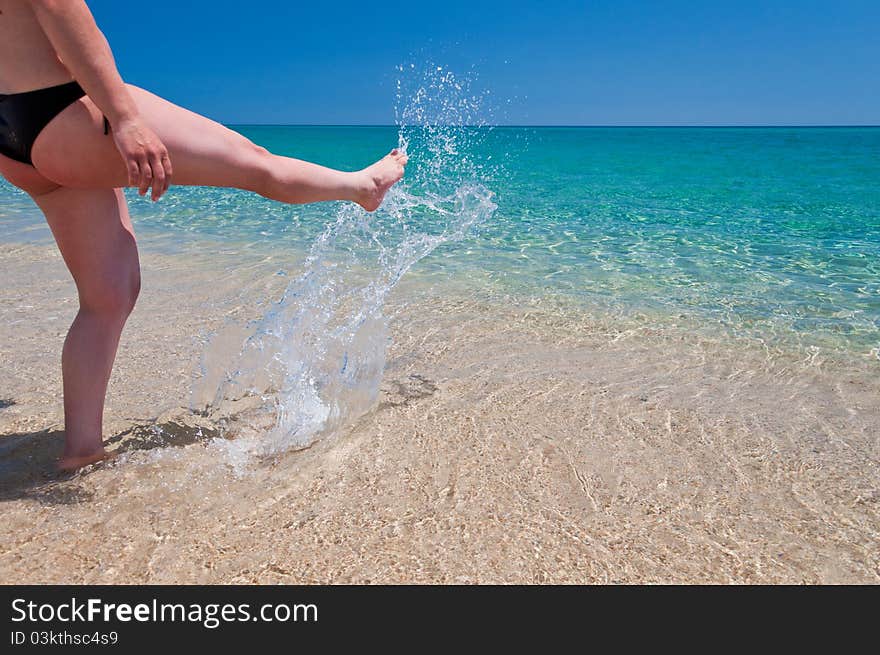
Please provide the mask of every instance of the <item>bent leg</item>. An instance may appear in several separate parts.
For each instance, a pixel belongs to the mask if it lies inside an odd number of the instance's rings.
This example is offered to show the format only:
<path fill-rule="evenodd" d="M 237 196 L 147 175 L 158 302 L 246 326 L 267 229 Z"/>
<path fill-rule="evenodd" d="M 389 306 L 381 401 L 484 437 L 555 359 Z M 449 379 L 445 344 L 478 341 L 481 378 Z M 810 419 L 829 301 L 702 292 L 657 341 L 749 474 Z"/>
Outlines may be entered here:
<path fill-rule="evenodd" d="M 83 190 L 61 188 L 33 197 L 45 215 L 65 262 L 75 281 L 79 296 L 80 307 L 66 338 L 62 354 L 65 430 L 65 449 L 59 467 L 73 468 L 105 458 L 102 440 L 102 420 L 105 395 L 123 326 L 135 303 L 140 287 L 140 273 L 137 247 L 124 196 L 120 190 Z"/>
<path fill-rule="evenodd" d="M 348 200 L 357 202 L 368 209 L 375 209 L 389 187 L 402 176 L 407 156 L 396 151 L 371 167 L 357 172 L 342 172 L 300 160 L 274 155 L 228 128 L 139 88 L 130 86 L 130 91 L 144 119 L 168 148 L 174 171 L 173 184 L 230 187 L 253 191 L 272 199 L 289 203 L 305 203 L 328 200 Z M 61 112 L 41 133 L 35 142 L 32 155 L 37 170 L 47 178 L 63 186 L 73 188 L 109 188 L 126 186 L 128 178 L 124 165 L 111 137 L 103 135 L 103 118 L 101 112 L 88 97 L 84 97 Z"/>

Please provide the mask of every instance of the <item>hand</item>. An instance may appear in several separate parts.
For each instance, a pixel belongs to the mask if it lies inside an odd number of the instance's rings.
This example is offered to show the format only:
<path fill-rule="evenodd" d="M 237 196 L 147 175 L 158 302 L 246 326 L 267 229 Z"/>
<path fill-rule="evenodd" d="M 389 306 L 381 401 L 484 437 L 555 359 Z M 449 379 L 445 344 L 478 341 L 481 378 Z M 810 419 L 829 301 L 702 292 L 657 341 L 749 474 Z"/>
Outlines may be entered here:
<path fill-rule="evenodd" d="M 151 200 L 156 201 L 169 189 L 172 173 L 172 167 L 168 152 L 161 140 L 140 118 L 135 118 L 121 121 L 113 127 L 112 133 L 116 145 L 125 163 L 128 174 L 129 186 L 138 187 L 140 196 L 144 196 L 152 185 Z"/>

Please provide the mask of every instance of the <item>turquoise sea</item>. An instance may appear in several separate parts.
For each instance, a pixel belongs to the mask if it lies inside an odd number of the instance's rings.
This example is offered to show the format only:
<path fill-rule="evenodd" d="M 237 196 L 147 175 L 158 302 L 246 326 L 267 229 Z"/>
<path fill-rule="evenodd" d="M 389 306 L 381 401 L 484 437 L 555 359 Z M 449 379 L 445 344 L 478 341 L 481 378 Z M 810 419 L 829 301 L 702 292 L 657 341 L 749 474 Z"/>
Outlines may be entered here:
<path fill-rule="evenodd" d="M 466 183 L 469 176 L 492 192 L 497 209 L 489 217 L 412 265 L 406 275 L 438 285 L 458 280 L 488 297 L 554 297 L 603 311 L 647 313 L 768 340 L 791 340 L 802 348 L 821 348 L 876 358 L 880 344 L 880 128 L 653 128 L 477 127 L 453 129 L 460 133 L 441 158 L 446 169 L 464 161 L 468 165 L 456 170 L 456 184 Z M 201 241 L 224 242 L 289 254 L 291 262 L 300 261 L 334 216 L 333 205 L 286 206 L 235 190 L 176 187 L 157 205 L 131 195 L 132 214 L 144 248 L 169 250 L 198 248 Z M 232 126 L 271 151 L 346 169 L 362 167 L 399 143 L 398 127 Z M 48 241 L 50 237 L 29 198 L 0 181 L 0 221 L 4 241 Z M 445 142 L 421 128 L 408 132 L 412 192 L 430 195 L 432 176 L 450 176 L 450 170 L 434 170 L 439 160 L 428 152 Z M 403 231 L 418 226 L 418 212 L 410 215 Z M 427 234 L 433 219 L 428 211 L 424 216 Z"/>

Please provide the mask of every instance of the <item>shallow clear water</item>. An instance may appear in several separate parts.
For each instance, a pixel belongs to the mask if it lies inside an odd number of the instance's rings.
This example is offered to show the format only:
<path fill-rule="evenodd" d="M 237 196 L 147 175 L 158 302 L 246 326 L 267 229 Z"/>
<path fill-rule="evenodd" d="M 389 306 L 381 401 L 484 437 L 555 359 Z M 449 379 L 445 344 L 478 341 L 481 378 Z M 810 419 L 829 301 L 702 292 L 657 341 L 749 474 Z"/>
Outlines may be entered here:
<path fill-rule="evenodd" d="M 556 296 L 622 311 L 643 310 L 704 321 L 708 325 L 773 339 L 795 339 L 800 345 L 876 355 L 880 333 L 880 128 L 504 128 L 466 128 L 442 160 L 447 166 L 463 158 L 480 164 L 480 182 L 492 190 L 498 208 L 491 219 L 453 246 L 439 248 L 415 265 L 409 275 L 439 284 L 459 280 L 492 295 Z M 158 206 L 132 196 L 132 213 L 145 245 L 169 250 L 195 248 L 207 237 L 286 255 L 292 271 L 337 212 L 332 205 L 288 207 L 240 191 L 177 187 Z M 398 127 L 290 127 L 242 126 L 234 128 L 273 151 L 347 169 L 364 166 L 398 142 Z M 5 183 L 0 184 L 0 219 L 6 241 L 49 238 L 28 199 Z M 410 128 L 412 162 L 407 177 L 424 182 L 433 173 L 426 149 L 418 147 L 419 128 Z"/>

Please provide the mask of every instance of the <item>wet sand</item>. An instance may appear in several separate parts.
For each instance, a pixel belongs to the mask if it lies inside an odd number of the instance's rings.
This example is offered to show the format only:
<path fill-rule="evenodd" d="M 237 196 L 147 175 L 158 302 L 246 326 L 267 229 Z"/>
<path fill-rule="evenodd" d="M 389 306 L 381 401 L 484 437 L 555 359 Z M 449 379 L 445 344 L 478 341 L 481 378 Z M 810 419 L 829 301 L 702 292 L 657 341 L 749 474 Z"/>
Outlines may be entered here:
<path fill-rule="evenodd" d="M 228 267 L 222 255 L 190 258 L 145 254 L 143 295 L 124 335 L 105 411 L 105 439 L 123 457 L 72 476 L 55 475 L 51 464 L 61 449 L 60 346 L 77 304 L 59 256 L 50 247 L 3 245 L 0 254 L 5 283 L 0 294 L 0 583 L 604 583 L 608 582 L 873 583 L 880 581 L 880 388 L 876 359 L 838 361 L 648 322 L 611 320 L 542 302 L 486 302 L 452 292 L 397 290 L 392 305 L 392 342 L 378 406 L 349 428 L 235 475 L 209 443 L 218 426 L 188 410 L 204 337 L 230 317 L 256 316 L 258 303 L 277 294 L 283 281 L 268 275 L 272 261 Z"/>

